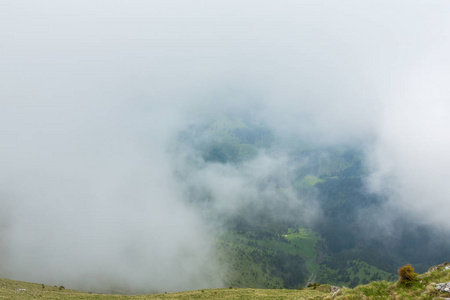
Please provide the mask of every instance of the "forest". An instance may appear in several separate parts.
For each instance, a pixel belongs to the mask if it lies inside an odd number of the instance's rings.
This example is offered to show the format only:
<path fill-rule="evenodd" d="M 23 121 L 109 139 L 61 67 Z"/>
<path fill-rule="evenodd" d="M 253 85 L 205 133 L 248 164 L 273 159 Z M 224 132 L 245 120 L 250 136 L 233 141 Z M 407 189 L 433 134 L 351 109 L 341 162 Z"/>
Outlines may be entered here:
<path fill-rule="evenodd" d="M 417 225 L 406 216 L 398 215 L 394 225 L 395 239 L 382 232 L 376 218 L 386 200 L 384 196 L 369 191 L 366 185 L 368 171 L 363 151 L 354 145 L 326 146 L 314 144 L 301 139 L 287 141 L 279 138 L 265 124 L 257 124 L 238 117 L 223 116 L 221 120 L 215 120 L 200 126 L 193 126 L 179 135 L 179 148 L 192 147 L 197 164 L 191 172 L 195 172 L 209 165 L 226 166 L 244 174 L 247 167 L 260 156 L 284 156 L 285 160 L 280 167 L 289 169 L 288 173 L 278 170 L 252 182 L 259 191 L 255 198 L 239 195 L 234 212 L 216 210 L 214 191 L 205 186 L 200 190 L 196 187 L 187 185 L 190 192 L 189 202 L 211 211 L 209 216 L 222 221 L 226 229 L 218 237 L 217 248 L 228 270 L 226 284 L 239 287 L 282 288 L 298 288 L 314 281 L 353 287 L 376 280 L 394 280 L 399 266 L 412 261 L 421 273 L 430 265 L 444 261 L 450 250 L 450 244 L 444 240 L 431 237 L 440 233 L 431 227 Z M 276 204 L 267 195 L 276 195 Z"/>

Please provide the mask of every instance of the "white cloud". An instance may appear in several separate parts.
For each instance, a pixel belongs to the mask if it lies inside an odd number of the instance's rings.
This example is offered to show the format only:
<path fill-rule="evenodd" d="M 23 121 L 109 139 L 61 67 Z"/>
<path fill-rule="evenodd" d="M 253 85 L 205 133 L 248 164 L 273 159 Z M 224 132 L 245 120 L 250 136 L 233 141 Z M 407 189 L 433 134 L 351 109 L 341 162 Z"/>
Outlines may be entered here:
<path fill-rule="evenodd" d="M 232 103 L 246 102 L 240 108 L 247 107 L 281 134 L 303 136 L 325 143 L 372 143 L 374 178 L 395 203 L 406 205 L 425 221 L 448 227 L 444 214 L 447 203 L 448 147 L 448 89 L 445 80 L 448 76 L 448 15 L 450 7 L 446 2 L 401 1 L 372 3 L 357 1 L 283 1 L 214 1 L 80 1 L 74 2 L 13 0 L 0 3 L 0 149 L 2 217 L 11 221 L 1 227 L 5 233 L 0 250 L 9 252 L 8 264 L 0 266 L 2 272 L 23 280 L 71 282 L 99 271 L 112 286 L 176 290 L 218 285 L 219 281 L 210 281 L 200 267 L 215 260 L 211 257 L 212 240 L 198 212 L 186 206 L 179 183 L 173 176 L 172 158 L 166 150 L 178 131 L 205 114 L 214 113 Z M 226 170 L 223 177 L 210 178 L 219 197 L 229 187 L 245 194 L 245 185 L 252 177 Z"/>

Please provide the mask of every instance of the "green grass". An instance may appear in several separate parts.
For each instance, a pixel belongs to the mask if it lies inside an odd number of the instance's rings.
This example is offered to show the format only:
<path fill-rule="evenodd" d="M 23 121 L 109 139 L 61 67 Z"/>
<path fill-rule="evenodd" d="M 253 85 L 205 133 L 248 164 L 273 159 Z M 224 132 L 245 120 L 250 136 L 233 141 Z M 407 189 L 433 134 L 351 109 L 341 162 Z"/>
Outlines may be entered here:
<path fill-rule="evenodd" d="M 323 182 L 324 180 L 312 175 L 308 175 L 304 177 L 302 181 L 308 185 L 309 186 L 314 186 L 315 184 Z"/>
<path fill-rule="evenodd" d="M 297 254 L 302 256 L 306 258 L 315 258 L 315 244 L 318 240 L 318 236 L 314 232 L 310 230 L 301 228 L 298 233 L 291 229 L 287 234 L 280 236 L 285 240 L 289 242 L 272 240 L 264 239 L 266 240 L 259 240 L 259 244 L 270 250 L 275 251 L 282 251 L 291 254 Z"/>
<path fill-rule="evenodd" d="M 317 183 L 322 183 L 324 180 L 312 175 L 307 175 L 302 178 L 298 180 L 294 183 L 294 188 L 297 190 L 302 191 L 306 191 L 313 188 Z"/>
<path fill-rule="evenodd" d="M 89 294 L 73 290 L 66 289 L 62 287 L 44 285 L 12 280 L 6 279 L 0 279 L 0 298 L 13 299 L 34 299 L 42 297 L 46 299 L 83 299 L 84 295 L 89 295 Z"/>
<path fill-rule="evenodd" d="M 324 264 L 317 264 L 316 244 L 321 238 L 313 231 L 304 228 L 296 229 L 290 228 L 286 234 L 279 235 L 278 238 L 258 238 L 254 236 L 252 232 L 247 232 L 239 233 L 235 231 L 230 231 L 223 235 L 221 240 L 218 243 L 220 252 L 222 253 L 221 262 L 228 267 L 226 279 L 227 284 L 238 287 L 267 288 L 272 288 L 276 287 L 280 288 L 285 286 L 282 278 L 267 268 L 267 257 L 254 259 L 263 253 L 267 256 L 278 251 L 289 254 L 295 255 L 300 255 L 305 260 L 308 276 L 313 281 L 322 282 L 340 286 L 348 286 L 352 287 L 378 280 L 395 280 L 397 275 L 382 270 L 366 262 L 358 260 L 353 260 L 347 261 L 347 265 L 339 269 L 333 269 L 328 267 Z"/>
<path fill-rule="evenodd" d="M 283 280 L 271 271 L 267 264 L 269 256 L 279 251 L 285 253 L 293 255 L 299 255 L 304 258 L 309 274 L 318 272 L 319 267 L 315 261 L 315 245 L 319 238 L 313 231 L 301 228 L 299 229 L 289 229 L 286 234 L 280 235 L 276 238 L 272 237 L 268 238 L 258 238 L 251 232 L 239 233 L 235 231 L 230 231 L 225 233 L 218 242 L 218 253 L 221 253 L 220 257 L 221 263 L 227 266 L 226 283 L 237 287 L 272 288 L 276 287 L 280 288 L 284 286 Z"/>
<path fill-rule="evenodd" d="M 231 285 L 237 287 L 251 287 L 256 288 L 279 287 L 283 287 L 283 282 L 281 278 L 273 275 L 265 268 L 263 262 L 256 262 L 252 256 L 252 251 L 258 251 L 257 248 L 227 241 L 218 241 L 218 247 L 220 250 L 219 261 L 224 265 L 226 265 L 226 269 L 224 281 L 227 285 Z"/>
<path fill-rule="evenodd" d="M 431 272 L 427 272 L 418 276 L 418 282 L 412 286 L 408 288 L 402 286 L 397 282 L 388 282 L 384 281 L 376 282 L 372 282 L 366 285 L 358 286 L 353 289 L 342 289 L 337 296 L 337 299 L 439 299 L 439 297 L 450 297 L 450 294 L 443 292 L 439 292 L 436 288 L 436 283 L 450 282 L 450 270 L 445 270 L 443 265 L 436 270 Z"/>
<path fill-rule="evenodd" d="M 5 299 L 131 299 L 224 299 L 316 299 L 320 299 L 325 295 L 329 294 L 326 286 L 322 289 L 313 290 L 313 289 L 298 290 L 276 289 L 251 289 L 247 288 L 239 289 L 234 288 L 230 289 L 208 289 L 175 293 L 148 295 L 116 295 L 88 293 L 72 290 L 32 283 L 17 281 L 6 279 L 0 279 L 0 298 Z"/>
<path fill-rule="evenodd" d="M 293 230 L 289 230 L 288 234 L 285 236 L 287 240 L 289 240 L 293 246 L 295 250 L 294 254 L 298 254 L 304 257 L 306 262 L 306 266 L 310 274 L 317 274 L 319 266 L 316 262 L 316 255 L 315 246 L 318 240 L 319 240 L 319 236 L 314 232 L 308 229 L 300 228 L 297 233 Z"/>
<path fill-rule="evenodd" d="M 440 292 L 435 288 L 437 283 L 450 282 L 450 270 L 445 270 L 443 265 L 436 270 L 425 273 L 418 276 L 419 280 L 416 284 L 409 288 L 401 287 L 397 282 L 377 281 L 364 285 L 358 286 L 353 289 L 343 287 L 335 296 L 330 292 L 330 285 L 321 285 L 316 288 L 307 288 L 303 290 L 234 288 L 230 289 L 208 289 L 175 293 L 148 295 L 109 295 L 86 293 L 74 290 L 64 289 L 54 286 L 45 286 L 39 284 L 17 281 L 6 279 L 0 279 L 0 298 L 5 299 L 121 299 L 367 299 L 437 299 L 446 297 L 450 297 L 450 294 Z"/>
<path fill-rule="evenodd" d="M 305 257 L 311 258 L 315 258 L 315 245 L 319 238 L 317 234 L 311 230 L 302 228 L 297 231 L 290 229 L 288 230 L 288 234 L 283 236 L 288 240 L 295 249 L 290 248 L 290 250 L 294 250 L 293 254 L 299 254 Z"/>
<path fill-rule="evenodd" d="M 394 280 L 397 276 L 379 269 L 378 268 L 363 261 L 356 260 L 352 260 L 347 262 L 347 267 L 340 270 L 332 269 L 322 265 L 319 268 L 318 276 L 322 282 L 326 282 L 332 284 L 340 286 L 354 286 L 360 284 L 366 284 L 373 281 L 389 279 L 387 280 Z"/>

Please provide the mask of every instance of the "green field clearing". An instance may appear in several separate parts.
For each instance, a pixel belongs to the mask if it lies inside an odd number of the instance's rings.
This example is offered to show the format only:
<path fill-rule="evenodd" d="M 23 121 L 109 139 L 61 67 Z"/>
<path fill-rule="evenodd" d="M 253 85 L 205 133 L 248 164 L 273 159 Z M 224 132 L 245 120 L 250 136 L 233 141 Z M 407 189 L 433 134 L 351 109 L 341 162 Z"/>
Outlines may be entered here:
<path fill-rule="evenodd" d="M 244 232 L 230 231 L 225 233 L 218 242 L 218 249 L 221 254 L 220 258 L 222 263 L 228 266 L 226 280 L 227 284 L 238 287 L 271 288 L 280 288 L 284 286 L 283 282 L 282 275 L 273 270 L 273 264 L 271 264 L 275 256 L 280 255 L 280 253 L 302 257 L 306 267 L 305 276 L 309 277 L 312 274 L 316 274 L 319 267 L 315 261 L 315 245 L 319 238 L 313 231 L 301 228 L 299 229 L 289 229 L 286 234 L 276 235 L 273 234 L 267 237 L 261 238 L 257 233 L 251 232 Z"/>

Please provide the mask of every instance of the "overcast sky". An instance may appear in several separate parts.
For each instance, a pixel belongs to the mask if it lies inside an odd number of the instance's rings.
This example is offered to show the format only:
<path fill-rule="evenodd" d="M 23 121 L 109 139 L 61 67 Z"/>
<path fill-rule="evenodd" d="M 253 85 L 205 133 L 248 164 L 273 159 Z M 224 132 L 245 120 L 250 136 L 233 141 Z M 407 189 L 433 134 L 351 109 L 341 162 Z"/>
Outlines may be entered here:
<path fill-rule="evenodd" d="M 388 196 L 388 206 L 406 210 L 423 223 L 449 229 L 450 161 L 450 94 L 448 81 L 450 73 L 450 3 L 446 1 L 92 1 L 37 1 L 5 0 L 0 3 L 0 188 L 0 251 L 7 259 L 0 263 L 1 276 L 86 288 L 103 288 L 109 284 L 131 289 L 178 290 L 218 286 L 222 284 L 215 265 L 211 224 L 206 224 L 197 211 L 185 204 L 183 192 L 173 173 L 173 158 L 166 149 L 186 125 L 231 107 L 251 112 L 280 135 L 306 137 L 318 143 L 357 145 L 364 148 L 371 168 L 369 183 L 372 190 Z M 235 187 L 248 183 L 262 170 L 255 165 L 242 174 L 232 175 L 235 170 L 207 169 L 208 175 L 218 195 L 224 196 L 223 185 L 228 183 Z M 258 163 L 274 170 L 284 161 L 260 156 Z M 94 282 L 91 278 L 105 278 Z"/>

